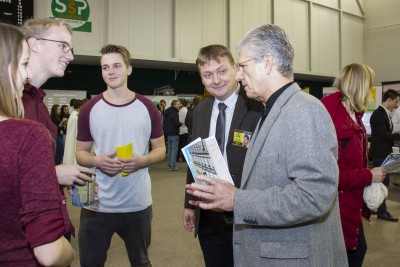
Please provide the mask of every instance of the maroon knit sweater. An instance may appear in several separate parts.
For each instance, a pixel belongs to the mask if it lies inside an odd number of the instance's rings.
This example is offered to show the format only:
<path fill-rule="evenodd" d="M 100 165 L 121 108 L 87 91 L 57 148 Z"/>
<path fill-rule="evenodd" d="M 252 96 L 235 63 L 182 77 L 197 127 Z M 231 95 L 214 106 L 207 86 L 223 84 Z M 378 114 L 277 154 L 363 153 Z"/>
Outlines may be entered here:
<path fill-rule="evenodd" d="M 65 197 L 60 192 L 55 171 L 51 138 L 48 130 L 38 123 L 28 120 L 21 120 L 12 119 L 0 122 L 0 266 L 39 266 L 34 256 L 32 248 L 55 241 L 62 235 L 71 231 L 71 226 L 67 211 Z"/>

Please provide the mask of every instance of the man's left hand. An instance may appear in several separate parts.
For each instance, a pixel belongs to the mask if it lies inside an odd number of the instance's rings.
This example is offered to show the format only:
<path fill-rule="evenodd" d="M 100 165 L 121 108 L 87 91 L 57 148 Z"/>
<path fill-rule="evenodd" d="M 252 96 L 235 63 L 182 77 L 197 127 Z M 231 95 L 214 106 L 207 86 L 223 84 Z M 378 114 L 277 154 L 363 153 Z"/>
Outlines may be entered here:
<path fill-rule="evenodd" d="M 132 173 L 138 170 L 139 169 L 144 168 L 146 165 L 145 157 L 136 154 L 131 158 L 126 159 L 118 158 L 118 160 L 122 162 L 123 168 L 122 166 L 122 171 L 128 173 Z"/>

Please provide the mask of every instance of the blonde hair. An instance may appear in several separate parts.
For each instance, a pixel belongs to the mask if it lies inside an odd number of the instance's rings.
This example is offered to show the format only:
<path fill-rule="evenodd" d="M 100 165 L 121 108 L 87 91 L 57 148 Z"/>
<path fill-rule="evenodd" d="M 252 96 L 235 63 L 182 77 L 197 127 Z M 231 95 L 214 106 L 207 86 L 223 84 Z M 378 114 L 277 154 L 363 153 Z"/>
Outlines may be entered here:
<path fill-rule="evenodd" d="M 0 100 L 0 114 L 13 118 L 23 118 L 23 107 L 20 92 L 16 87 L 16 83 L 18 70 L 18 64 L 22 54 L 24 38 L 23 34 L 16 28 L 8 24 L 0 23 Z M 10 71 L 11 73 L 11 81 L 10 78 Z"/>
<path fill-rule="evenodd" d="M 68 30 L 71 35 L 73 31 L 71 27 L 66 21 L 47 18 L 33 18 L 25 21 L 21 28 L 21 31 L 25 37 L 26 41 L 27 40 L 32 37 L 37 38 L 44 37 L 44 36 L 48 30 L 52 27 L 64 27 Z"/>
<path fill-rule="evenodd" d="M 333 86 L 338 88 L 342 95 L 342 101 L 346 102 L 352 111 L 357 112 L 362 112 L 366 111 L 366 107 L 371 99 L 370 90 L 374 82 L 375 77 L 375 73 L 369 66 L 362 64 L 353 63 L 344 67 L 340 72 L 338 77 L 335 80 Z"/>

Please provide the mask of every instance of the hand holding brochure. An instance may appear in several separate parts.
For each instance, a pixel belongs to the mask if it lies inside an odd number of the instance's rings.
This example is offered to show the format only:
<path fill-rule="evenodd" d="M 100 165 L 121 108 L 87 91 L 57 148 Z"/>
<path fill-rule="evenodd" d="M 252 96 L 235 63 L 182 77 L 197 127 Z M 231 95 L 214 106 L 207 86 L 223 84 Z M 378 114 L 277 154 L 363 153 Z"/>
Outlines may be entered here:
<path fill-rule="evenodd" d="M 392 173 L 399 172 L 400 170 L 400 153 L 390 153 L 392 154 L 388 155 L 382 164 L 381 167 L 387 169 L 388 173 Z"/>
<path fill-rule="evenodd" d="M 194 178 L 196 183 L 200 183 L 204 184 L 205 183 L 196 179 L 197 175 L 205 175 L 211 178 L 218 178 L 227 182 L 234 184 L 217 142 L 214 136 L 204 139 L 198 138 L 183 148 L 181 150 L 185 158 L 189 168 Z"/>

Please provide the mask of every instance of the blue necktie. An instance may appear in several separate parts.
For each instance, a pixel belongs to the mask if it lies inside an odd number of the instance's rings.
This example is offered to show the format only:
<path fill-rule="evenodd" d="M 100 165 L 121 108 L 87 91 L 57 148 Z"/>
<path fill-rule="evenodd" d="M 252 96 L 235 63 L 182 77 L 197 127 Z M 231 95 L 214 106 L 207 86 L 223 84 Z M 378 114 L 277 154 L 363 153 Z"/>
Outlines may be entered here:
<path fill-rule="evenodd" d="M 218 105 L 219 111 L 218 118 L 217 116 L 216 129 L 215 136 L 219 146 L 222 154 L 224 154 L 225 134 L 226 121 L 225 110 L 227 107 L 228 106 L 221 102 Z"/>

